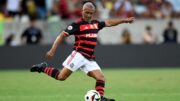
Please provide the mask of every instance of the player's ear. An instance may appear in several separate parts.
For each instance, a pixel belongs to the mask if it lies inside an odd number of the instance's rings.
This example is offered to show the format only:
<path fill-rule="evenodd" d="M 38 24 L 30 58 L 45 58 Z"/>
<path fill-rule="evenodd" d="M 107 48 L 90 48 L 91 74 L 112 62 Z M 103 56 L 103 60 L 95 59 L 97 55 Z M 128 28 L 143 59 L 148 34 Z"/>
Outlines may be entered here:
<path fill-rule="evenodd" d="M 84 11 L 84 10 L 82 8 L 81 13 L 82 15 Z"/>

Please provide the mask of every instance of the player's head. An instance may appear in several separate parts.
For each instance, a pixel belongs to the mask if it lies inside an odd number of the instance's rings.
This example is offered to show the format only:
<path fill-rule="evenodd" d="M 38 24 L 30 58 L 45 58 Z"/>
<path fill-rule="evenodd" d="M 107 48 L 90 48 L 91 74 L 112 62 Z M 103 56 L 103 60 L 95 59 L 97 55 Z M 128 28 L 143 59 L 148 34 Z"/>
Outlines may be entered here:
<path fill-rule="evenodd" d="M 91 21 L 93 17 L 96 10 L 96 9 L 95 5 L 91 2 L 85 2 L 83 5 L 82 12 L 82 16 L 84 20 L 89 22 L 90 21 Z"/>

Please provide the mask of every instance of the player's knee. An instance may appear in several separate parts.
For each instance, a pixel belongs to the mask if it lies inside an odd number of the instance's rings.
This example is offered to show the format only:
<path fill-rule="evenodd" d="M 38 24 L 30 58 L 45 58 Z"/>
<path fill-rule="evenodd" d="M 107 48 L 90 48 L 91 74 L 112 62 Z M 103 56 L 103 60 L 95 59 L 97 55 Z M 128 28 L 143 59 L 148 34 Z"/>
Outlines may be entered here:
<path fill-rule="evenodd" d="M 64 76 L 60 76 L 59 75 L 58 80 L 63 81 L 64 81 L 68 78 Z"/>
<path fill-rule="evenodd" d="M 97 80 L 105 81 L 105 79 L 104 75 L 100 75 L 96 77 L 96 81 Z"/>
<path fill-rule="evenodd" d="M 57 80 L 64 81 L 67 79 L 65 78 L 60 78 Z"/>
<path fill-rule="evenodd" d="M 58 79 L 61 81 L 65 81 L 67 79 L 63 78 Z"/>

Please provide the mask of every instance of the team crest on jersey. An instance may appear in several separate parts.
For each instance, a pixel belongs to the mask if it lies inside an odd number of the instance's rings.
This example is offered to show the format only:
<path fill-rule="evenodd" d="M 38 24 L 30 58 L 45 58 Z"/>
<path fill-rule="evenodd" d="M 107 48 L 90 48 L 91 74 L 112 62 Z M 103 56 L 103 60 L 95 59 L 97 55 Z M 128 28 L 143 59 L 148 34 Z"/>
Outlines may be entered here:
<path fill-rule="evenodd" d="M 74 28 L 72 26 L 68 26 L 68 30 L 72 30 Z"/>

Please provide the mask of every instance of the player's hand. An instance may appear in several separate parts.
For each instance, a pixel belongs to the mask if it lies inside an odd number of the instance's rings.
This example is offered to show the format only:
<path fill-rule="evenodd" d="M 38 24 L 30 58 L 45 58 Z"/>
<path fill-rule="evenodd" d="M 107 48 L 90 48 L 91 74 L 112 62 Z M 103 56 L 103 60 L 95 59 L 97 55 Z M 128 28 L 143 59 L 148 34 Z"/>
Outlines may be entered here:
<path fill-rule="evenodd" d="M 46 54 L 46 58 L 49 60 L 52 60 L 55 54 L 55 53 L 50 50 L 50 52 L 49 50 Z"/>
<path fill-rule="evenodd" d="M 130 17 L 125 19 L 125 23 L 133 23 L 135 19 L 135 17 Z"/>

